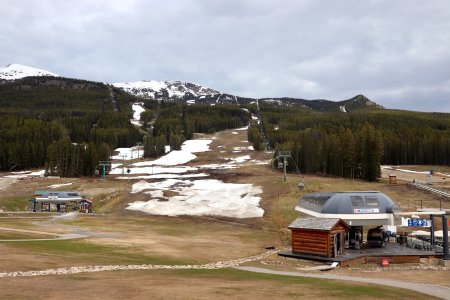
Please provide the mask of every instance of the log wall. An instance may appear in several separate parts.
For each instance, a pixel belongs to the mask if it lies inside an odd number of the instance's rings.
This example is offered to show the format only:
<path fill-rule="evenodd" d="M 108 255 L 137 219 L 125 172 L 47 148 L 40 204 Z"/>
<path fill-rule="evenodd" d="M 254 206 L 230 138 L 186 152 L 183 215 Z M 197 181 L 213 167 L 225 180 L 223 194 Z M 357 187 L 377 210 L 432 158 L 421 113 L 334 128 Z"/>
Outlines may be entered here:
<path fill-rule="evenodd" d="M 333 237 L 330 238 L 330 232 L 326 231 L 317 231 L 301 229 L 292 229 L 292 251 L 299 253 L 315 255 L 319 256 L 330 257 L 332 244 L 333 244 Z"/>

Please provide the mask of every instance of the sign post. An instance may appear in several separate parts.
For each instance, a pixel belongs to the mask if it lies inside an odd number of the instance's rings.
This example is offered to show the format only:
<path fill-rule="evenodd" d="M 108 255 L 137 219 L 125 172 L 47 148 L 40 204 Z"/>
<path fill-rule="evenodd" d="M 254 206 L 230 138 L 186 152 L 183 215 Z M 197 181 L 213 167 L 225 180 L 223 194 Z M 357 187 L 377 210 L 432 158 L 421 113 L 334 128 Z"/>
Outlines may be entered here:
<path fill-rule="evenodd" d="M 444 260 L 448 260 L 450 258 L 449 255 L 448 235 L 448 220 L 447 215 L 442 215 L 442 221 L 443 239 L 443 248 L 444 254 L 443 258 Z"/>

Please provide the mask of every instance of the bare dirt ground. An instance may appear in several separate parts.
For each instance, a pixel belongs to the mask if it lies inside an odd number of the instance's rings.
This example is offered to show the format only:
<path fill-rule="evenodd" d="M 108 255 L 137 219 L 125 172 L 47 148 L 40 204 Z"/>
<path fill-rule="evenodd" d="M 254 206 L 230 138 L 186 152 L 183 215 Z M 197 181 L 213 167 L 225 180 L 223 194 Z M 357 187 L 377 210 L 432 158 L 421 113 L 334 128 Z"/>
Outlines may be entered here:
<path fill-rule="evenodd" d="M 428 183 L 446 186 L 450 188 L 450 175 L 446 172 L 441 172 L 433 171 L 432 177 L 428 172 L 436 168 L 432 166 L 384 166 L 382 169 L 382 177 L 387 179 L 391 175 L 396 175 L 397 179 L 406 182 L 415 182 L 424 184 Z"/>
<path fill-rule="evenodd" d="M 15 179 L 7 178 L 0 178 L 0 190 L 7 190 L 11 184 L 15 181 Z"/>
<path fill-rule="evenodd" d="M 30 242 L 23 243 L 17 242 L 0 243 L 0 272 L 39 270 L 50 268 L 103 264 L 127 263 L 196 264 L 237 258 L 264 252 L 266 247 L 289 247 L 289 231 L 285 228 L 299 215 L 293 210 L 297 201 L 304 193 L 315 192 L 356 190 L 380 190 L 396 201 L 403 209 L 414 210 L 425 202 L 432 206 L 439 205 L 439 199 L 432 195 L 412 188 L 405 184 L 390 185 L 385 182 L 376 183 L 308 175 L 303 178 L 296 174 L 288 174 L 288 183 L 283 182 L 282 172 L 267 165 L 244 163 L 237 169 L 208 170 L 212 178 L 235 183 L 251 183 L 262 187 L 263 192 L 260 204 L 265 211 L 264 218 L 238 219 L 213 216 L 209 217 L 169 217 L 153 216 L 125 210 L 128 203 L 144 199 L 142 194 L 130 194 L 131 186 L 136 180 L 102 180 L 89 178 L 39 179 L 1 181 L 0 207 L 17 200 L 23 206 L 35 190 L 46 189 L 53 184 L 73 183 L 60 189 L 79 190 L 88 195 L 94 202 L 95 215 L 80 215 L 73 220 L 53 223 L 49 226 L 42 225 L 42 221 L 49 220 L 50 215 L 0 213 L 0 227 L 11 227 L 58 233 L 67 233 L 82 230 L 97 234 L 85 239 L 72 241 Z M 237 274 L 202 274 L 165 271 L 116 271 L 99 273 L 14 279 L 0 278 L 0 298 L 38 298 L 55 299 L 70 294 L 69 298 L 86 299 L 97 298 L 102 299 L 124 297 L 140 298 L 151 295 L 157 298 L 230 298 L 256 298 L 325 297 L 333 292 L 308 282 L 299 288 L 284 280 Z M 194 166 L 227 162 L 231 158 L 247 155 L 258 161 L 268 161 L 271 157 L 263 152 L 248 151 L 246 131 L 229 130 L 210 135 L 198 135 L 204 138 L 213 138 L 212 151 L 197 153 L 198 159 L 188 164 Z M 341 268 L 331 272 L 373 278 L 388 278 L 448 286 L 450 271 L 445 269 L 421 271 L 414 269 L 376 271 L 373 265 L 374 270 Z M 301 266 L 316 265 L 307 261 L 288 260 L 273 255 L 267 264 L 255 261 L 255 265 L 278 269 L 291 270 Z M 353 298 L 352 294 L 337 294 L 335 298 Z M 305 183 L 305 191 L 299 191 L 296 187 L 299 182 Z M 379 298 L 387 298 L 389 294 L 380 294 Z M 450 203 L 444 202 L 443 206 L 450 209 Z M 42 295 L 41 286 L 48 287 Z"/>

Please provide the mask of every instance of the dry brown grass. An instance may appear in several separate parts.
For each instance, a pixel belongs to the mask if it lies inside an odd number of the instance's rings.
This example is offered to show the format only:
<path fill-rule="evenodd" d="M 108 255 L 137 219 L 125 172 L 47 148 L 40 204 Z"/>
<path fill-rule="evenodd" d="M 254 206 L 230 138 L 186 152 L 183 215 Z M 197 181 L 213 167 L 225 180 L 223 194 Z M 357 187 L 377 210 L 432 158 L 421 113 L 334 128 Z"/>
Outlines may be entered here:
<path fill-rule="evenodd" d="M 32 278 L 2 279 L 4 286 L 0 292 L 4 298 L 25 299 L 148 299 L 272 299 L 299 298 L 334 299 L 359 299 L 363 297 L 367 299 L 385 299 L 395 297 L 395 299 L 409 299 L 425 296 L 415 292 L 399 289 L 366 285 L 354 283 L 344 283 L 336 281 L 289 277 L 258 274 L 234 270 L 219 270 L 211 271 L 121 271 L 61 276 L 57 277 L 51 276 Z"/>
<path fill-rule="evenodd" d="M 95 264 L 151 262 L 166 263 L 199 263 L 237 258 L 262 252 L 266 246 L 281 246 L 289 244 L 289 233 L 286 228 L 299 214 L 293 209 L 299 198 L 305 193 L 359 190 L 378 190 L 388 195 L 406 210 L 413 210 L 419 206 L 421 200 L 435 207 L 439 202 L 435 196 L 412 188 L 405 184 L 390 185 L 385 182 L 377 183 L 307 175 L 303 179 L 294 174 L 288 174 L 288 182 L 284 184 L 282 173 L 266 165 L 244 165 L 238 169 L 210 171 L 211 177 L 234 183 L 250 183 L 263 187 L 261 205 L 265 211 L 264 218 L 238 219 L 218 217 L 170 217 L 152 216 L 137 212 L 125 210 L 127 203 L 146 199 L 142 194 L 130 194 L 131 186 L 136 180 L 102 180 L 88 178 L 78 179 L 38 179 L 15 182 L 0 194 L 0 204 L 13 198 L 31 196 L 34 190 L 45 189 L 52 184 L 74 182 L 63 189 L 81 190 L 93 200 L 96 215 L 81 215 L 73 221 L 65 222 L 66 227 L 56 223 L 51 226 L 37 225 L 36 221 L 48 218 L 47 215 L 34 214 L 38 218 L 0 218 L 0 226 L 56 232 L 69 232 L 76 227 L 97 233 L 116 234 L 113 236 L 55 243 L 0 243 L 0 272 Z M 152 296 L 158 298 L 227 298 L 231 297 L 244 298 L 309 297 L 326 297 L 330 292 L 315 285 L 301 285 L 301 288 L 273 277 L 265 278 L 239 274 L 198 274 L 156 271 L 122 271 L 105 273 L 62 276 L 57 278 L 60 289 L 53 285 L 55 278 L 50 276 L 37 278 L 1 279 L 1 285 L 9 287 L 0 292 L 1 298 L 37 298 L 54 299 L 69 295 L 73 298 L 106 298 L 129 297 L 136 298 Z M 226 162 L 226 158 L 251 155 L 252 159 L 265 160 L 271 159 L 264 152 L 244 151 L 236 153 L 233 147 L 249 147 L 246 141 L 246 131 L 240 131 L 236 134 L 231 130 L 201 137 L 215 138 L 211 146 L 212 151 L 197 154 L 198 159 L 189 165 L 199 165 Z M 426 273 L 419 277 L 421 281 L 429 283 L 440 282 L 435 280 L 436 274 Z M 298 191 L 297 186 L 302 180 L 306 186 L 305 191 Z M 388 275 L 400 280 L 401 274 L 393 272 Z M 42 286 L 48 287 L 42 295 L 38 292 Z M 407 275 L 413 279 L 415 272 L 405 271 Z M 272 261 L 280 262 L 284 260 L 273 256 Z M 450 203 L 444 203 L 443 207 L 450 208 Z M 19 287 L 27 287 L 17 293 Z M 448 277 L 448 272 L 440 274 Z M 369 277 L 379 276 L 369 273 Z"/>

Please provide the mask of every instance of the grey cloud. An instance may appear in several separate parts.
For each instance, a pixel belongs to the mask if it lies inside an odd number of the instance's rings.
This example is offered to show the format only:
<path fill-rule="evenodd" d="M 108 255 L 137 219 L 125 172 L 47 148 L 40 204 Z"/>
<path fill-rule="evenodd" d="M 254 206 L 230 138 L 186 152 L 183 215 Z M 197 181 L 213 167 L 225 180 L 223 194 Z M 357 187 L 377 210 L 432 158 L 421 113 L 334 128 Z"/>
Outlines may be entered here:
<path fill-rule="evenodd" d="M 271 0 L 261 1 L 241 0 L 219 1 L 186 0 L 162 1 L 59 1 L 55 0 L 29 1 L 0 0 L 0 65 L 16 62 L 46 69 L 65 76 L 112 82 L 148 79 L 162 80 L 166 79 L 191 81 L 233 94 L 254 97 L 286 96 L 308 98 L 346 99 L 360 93 L 387 107 L 431 111 L 449 111 L 450 45 L 450 12 L 447 1 L 434 0 L 430 1 L 355 1 L 279 1 Z"/>

